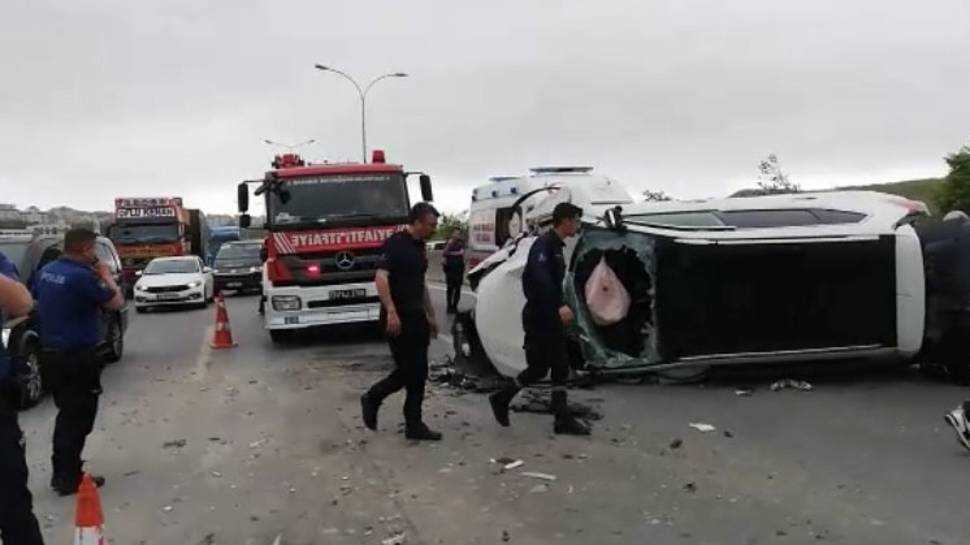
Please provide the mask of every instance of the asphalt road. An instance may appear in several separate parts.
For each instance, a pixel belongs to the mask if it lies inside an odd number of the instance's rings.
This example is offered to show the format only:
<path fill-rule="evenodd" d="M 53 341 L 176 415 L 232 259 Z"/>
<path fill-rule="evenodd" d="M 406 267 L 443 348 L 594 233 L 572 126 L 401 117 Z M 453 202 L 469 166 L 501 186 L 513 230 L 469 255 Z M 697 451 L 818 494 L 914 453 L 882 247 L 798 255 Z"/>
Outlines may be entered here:
<path fill-rule="evenodd" d="M 516 413 L 508 430 L 493 423 L 484 396 L 431 385 L 425 411 L 429 423 L 446 434 L 441 444 L 415 444 L 400 434 L 402 395 L 390 398 L 382 410 L 380 432 L 373 433 L 360 426 L 358 395 L 391 367 L 386 345 L 367 328 L 341 328 L 309 336 L 284 347 L 274 346 L 261 327 L 254 297 L 228 298 L 236 349 L 217 351 L 208 349 L 214 309 L 160 312 L 134 316 L 124 360 L 106 369 L 100 416 L 85 453 L 92 470 L 109 478 L 102 495 L 110 544 L 269 544 L 280 534 L 284 544 L 337 543 L 376 544 L 403 533 L 407 544 L 679 543 L 690 544 L 818 543 L 967 544 L 970 528 L 965 502 L 970 488 L 970 459 L 943 424 L 942 413 L 965 397 L 965 389 L 921 377 L 911 369 L 844 371 L 829 366 L 806 370 L 815 390 L 771 392 L 767 387 L 779 372 L 726 372 L 702 384 L 681 386 L 608 384 L 570 394 L 603 412 L 591 438 L 555 437 L 551 432 L 551 416 Z M 48 399 L 22 415 L 38 516 L 49 544 L 71 542 L 74 499 L 57 497 L 47 487 L 54 408 Z M 523 460 L 522 467 L 503 472 L 488 459 L 504 457 Z M 433 344 L 432 357 L 440 360 L 450 349 L 443 337 Z M 691 422 L 711 423 L 717 430 L 705 434 L 688 427 Z M 433 288 L 439 315 L 443 317 L 443 290 Z M 527 470 L 556 476 L 553 482 L 526 475 Z M 752 396 L 736 396 L 738 387 L 754 387 Z"/>

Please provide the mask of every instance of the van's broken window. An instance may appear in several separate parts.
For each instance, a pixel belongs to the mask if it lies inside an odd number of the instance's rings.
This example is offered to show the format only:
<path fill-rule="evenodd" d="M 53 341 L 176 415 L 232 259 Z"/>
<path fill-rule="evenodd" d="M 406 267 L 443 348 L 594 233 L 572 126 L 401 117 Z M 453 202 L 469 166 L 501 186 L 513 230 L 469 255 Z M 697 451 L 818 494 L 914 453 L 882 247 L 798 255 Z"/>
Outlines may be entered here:
<path fill-rule="evenodd" d="M 653 365 L 661 361 L 657 349 L 655 295 L 656 262 L 653 237 L 639 233 L 589 228 L 577 244 L 571 267 L 572 273 L 566 276 L 565 294 L 568 302 L 575 308 L 581 349 L 587 365 L 596 368 L 629 368 Z M 600 259 L 605 259 L 631 297 L 631 304 L 626 317 L 619 322 L 608 326 L 598 326 L 590 314 L 585 301 L 585 286 Z"/>

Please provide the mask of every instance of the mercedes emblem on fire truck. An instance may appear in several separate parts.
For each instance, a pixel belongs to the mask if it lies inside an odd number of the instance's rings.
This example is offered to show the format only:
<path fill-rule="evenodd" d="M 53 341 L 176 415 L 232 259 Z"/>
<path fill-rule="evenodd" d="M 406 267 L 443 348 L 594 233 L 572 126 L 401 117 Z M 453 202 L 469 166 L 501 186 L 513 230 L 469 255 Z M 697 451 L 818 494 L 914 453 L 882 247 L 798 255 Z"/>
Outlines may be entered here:
<path fill-rule="evenodd" d="M 335 257 L 335 262 L 338 269 L 345 271 L 352 269 L 355 263 L 354 256 L 350 252 L 344 251 L 339 253 Z"/>

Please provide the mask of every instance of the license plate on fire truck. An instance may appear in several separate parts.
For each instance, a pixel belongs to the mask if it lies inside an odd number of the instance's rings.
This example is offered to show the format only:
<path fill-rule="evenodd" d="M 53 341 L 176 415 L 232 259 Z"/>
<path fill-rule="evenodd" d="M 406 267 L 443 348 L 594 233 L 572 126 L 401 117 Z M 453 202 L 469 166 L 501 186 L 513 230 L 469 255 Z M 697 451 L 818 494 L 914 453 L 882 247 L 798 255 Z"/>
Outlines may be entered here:
<path fill-rule="evenodd" d="M 346 300 L 366 297 L 366 289 L 348 289 L 346 290 L 335 290 L 330 292 L 329 299 L 332 300 Z"/>

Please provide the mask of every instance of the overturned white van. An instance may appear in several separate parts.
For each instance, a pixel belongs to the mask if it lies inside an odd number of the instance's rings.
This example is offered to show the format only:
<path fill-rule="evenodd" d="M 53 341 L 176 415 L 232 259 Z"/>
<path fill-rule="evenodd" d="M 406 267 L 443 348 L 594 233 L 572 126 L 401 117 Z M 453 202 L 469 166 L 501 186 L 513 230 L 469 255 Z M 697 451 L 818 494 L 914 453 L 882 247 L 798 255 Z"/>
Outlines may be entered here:
<path fill-rule="evenodd" d="M 478 294 L 476 306 L 456 323 L 456 348 L 470 357 L 474 351 L 487 358 L 499 372 L 511 376 L 525 368 L 520 312 L 525 302 L 520 279 L 530 247 L 553 205 L 565 199 L 585 208 L 584 230 L 566 245 L 568 271 L 563 291 L 578 317 L 570 333 L 576 366 L 591 372 L 691 371 L 719 364 L 861 358 L 899 362 L 917 355 L 924 337 L 925 283 L 920 241 L 910 223 L 929 213 L 923 203 L 876 192 L 827 192 L 730 199 L 603 206 L 580 191 L 552 190 L 523 217 L 524 232 L 468 274 Z M 625 318 L 610 326 L 596 326 L 585 303 L 585 283 L 602 258 L 616 273 L 632 300 Z"/>

